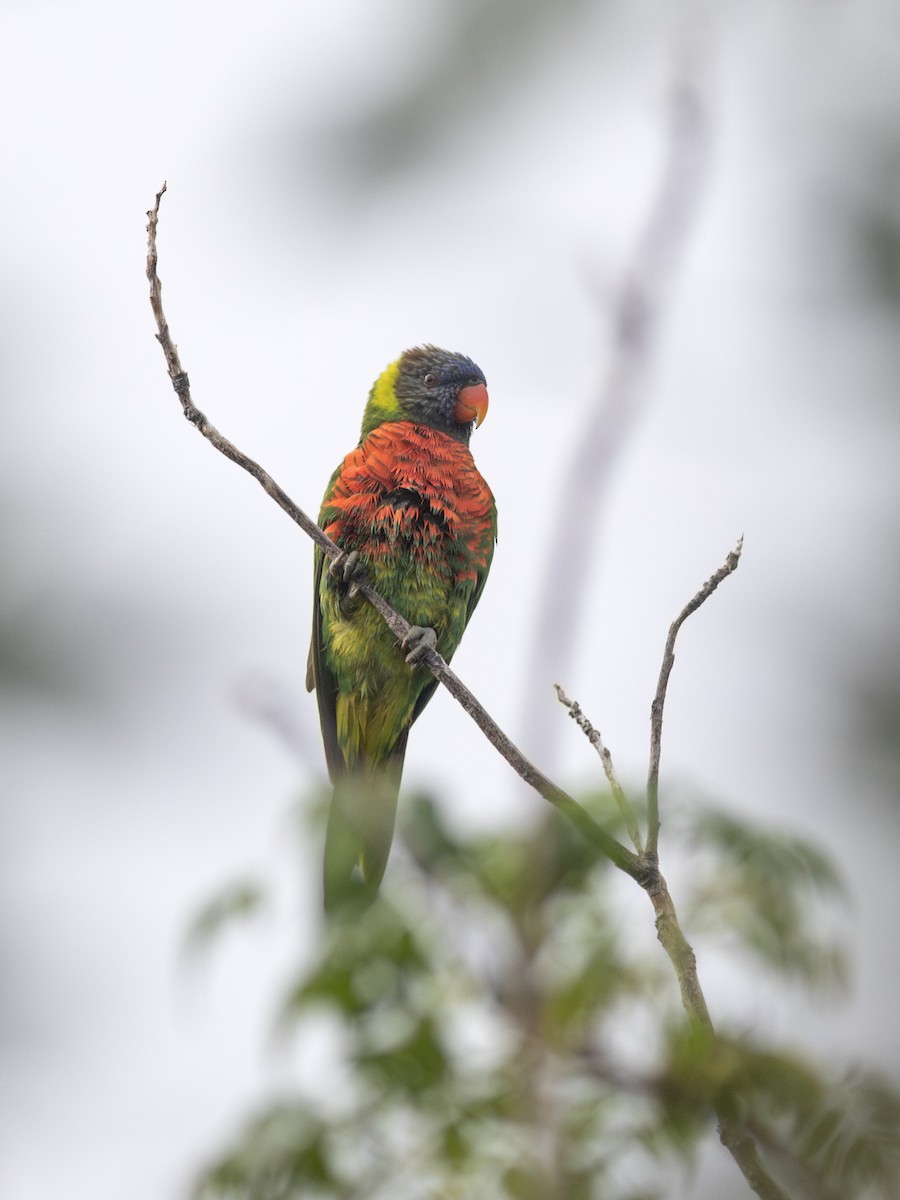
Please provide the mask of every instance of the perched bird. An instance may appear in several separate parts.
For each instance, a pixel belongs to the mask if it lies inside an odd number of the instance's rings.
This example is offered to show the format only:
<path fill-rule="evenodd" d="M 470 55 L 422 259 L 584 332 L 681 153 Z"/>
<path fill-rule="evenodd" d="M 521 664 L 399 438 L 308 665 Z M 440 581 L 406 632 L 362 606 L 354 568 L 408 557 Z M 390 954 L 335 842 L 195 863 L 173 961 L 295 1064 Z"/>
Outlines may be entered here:
<path fill-rule="evenodd" d="M 378 889 L 389 854 L 408 732 L 436 689 L 436 680 L 421 661 L 433 646 L 448 661 L 455 651 L 484 587 L 498 533 L 496 507 L 491 491 L 476 468 L 469 447 L 472 430 L 484 420 L 488 402 L 485 376 L 470 358 L 428 345 L 405 351 L 373 384 L 364 413 L 360 442 L 333 474 L 324 498 L 318 523 L 344 553 L 329 564 L 318 548 L 315 557 L 313 629 L 306 688 L 316 691 L 328 770 L 334 789 L 326 837 L 324 874 L 325 908 L 333 911 L 350 898 L 370 899 Z M 413 627 L 402 648 L 379 614 L 356 592 L 359 572 Z"/>

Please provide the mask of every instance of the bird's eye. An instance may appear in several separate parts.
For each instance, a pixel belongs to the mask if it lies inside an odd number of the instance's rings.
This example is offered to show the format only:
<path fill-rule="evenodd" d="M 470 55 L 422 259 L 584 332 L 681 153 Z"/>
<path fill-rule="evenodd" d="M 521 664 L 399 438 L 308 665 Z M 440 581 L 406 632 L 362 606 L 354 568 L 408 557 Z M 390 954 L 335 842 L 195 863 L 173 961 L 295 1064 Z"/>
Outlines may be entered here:
<path fill-rule="evenodd" d="M 423 382 L 426 387 L 434 387 L 437 383 L 437 378 L 436 374 L 432 372 L 427 372 L 423 378 Z"/>

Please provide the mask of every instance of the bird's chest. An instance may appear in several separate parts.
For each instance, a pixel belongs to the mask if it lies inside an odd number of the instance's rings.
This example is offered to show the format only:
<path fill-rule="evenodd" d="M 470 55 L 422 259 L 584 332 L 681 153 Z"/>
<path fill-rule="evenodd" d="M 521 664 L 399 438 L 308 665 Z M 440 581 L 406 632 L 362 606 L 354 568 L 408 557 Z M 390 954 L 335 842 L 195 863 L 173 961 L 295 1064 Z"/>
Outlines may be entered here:
<path fill-rule="evenodd" d="M 343 548 L 357 550 L 371 565 L 376 575 L 386 573 L 440 578 L 450 584 L 464 581 L 484 566 L 489 550 L 484 543 L 490 540 L 492 496 L 473 463 L 467 448 L 447 438 L 414 439 L 407 437 L 395 444 L 366 443 L 345 461 L 327 506 L 334 518 L 329 524 L 329 533 Z"/>

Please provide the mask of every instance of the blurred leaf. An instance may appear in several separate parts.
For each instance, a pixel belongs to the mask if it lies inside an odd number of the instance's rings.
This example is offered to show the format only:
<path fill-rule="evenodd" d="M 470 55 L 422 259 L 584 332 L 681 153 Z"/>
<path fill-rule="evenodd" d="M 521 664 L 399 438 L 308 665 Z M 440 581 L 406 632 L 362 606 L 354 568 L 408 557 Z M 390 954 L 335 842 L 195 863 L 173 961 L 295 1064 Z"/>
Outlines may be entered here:
<path fill-rule="evenodd" d="M 821 1077 L 804 1061 L 789 1054 L 780 1054 L 746 1041 L 718 1036 L 709 1029 L 686 1023 L 670 1032 L 665 1069 L 661 1081 L 660 1094 L 674 1104 L 696 1109 L 739 1109 L 761 1098 L 765 1100 L 767 1116 L 775 1117 L 785 1113 L 807 1112 L 820 1098 L 824 1089 Z"/>
<path fill-rule="evenodd" d="M 202 1173 L 192 1193 L 194 1200 L 289 1200 L 293 1197 L 341 1196 L 347 1193 L 331 1172 L 326 1145 L 327 1129 L 317 1117 L 300 1104 L 275 1107 L 252 1123 L 234 1149 Z"/>
<path fill-rule="evenodd" d="M 468 137 L 474 123 L 484 116 L 486 98 L 493 93 L 506 95 L 534 69 L 535 56 L 542 57 L 553 44 L 552 33 L 562 19 L 570 26 L 591 9 L 588 0 L 457 0 L 439 43 L 413 43 L 405 36 L 394 61 L 384 63 L 392 87 L 376 92 L 359 89 L 359 111 L 340 121 L 329 121 L 319 132 L 318 144 L 322 158 L 317 174 L 327 164 L 344 179 L 339 195 L 356 200 L 393 175 L 441 158 L 448 137 L 457 131 Z"/>
<path fill-rule="evenodd" d="M 400 825 L 400 835 L 417 863 L 426 871 L 438 870 L 451 876 L 474 876 L 489 895 L 515 905 L 540 902 L 557 889 L 579 889 L 588 874 L 599 867 L 596 852 L 569 823 L 553 812 L 544 817 L 532 833 L 517 837 L 501 836 L 472 836 L 462 838 L 452 833 L 443 820 L 438 806 L 428 797 L 419 794 L 405 809 Z M 611 815 L 605 812 L 604 821 Z"/>
<path fill-rule="evenodd" d="M 859 221 L 858 230 L 866 274 L 870 283 L 878 295 L 889 303 L 895 305 L 900 304 L 900 223 L 895 218 L 896 207 L 885 212 L 870 209 Z M 900 197 L 900 188 L 894 180 L 894 205 Z"/>
<path fill-rule="evenodd" d="M 363 1000 L 357 995 L 353 985 L 354 973 L 349 967 L 325 961 L 310 975 L 302 979 L 283 1001 L 281 1020 L 296 1019 L 303 1009 L 318 1002 L 337 1009 L 348 1016 L 360 1012 L 369 1004 L 368 999 Z"/>
<path fill-rule="evenodd" d="M 472 1148 L 471 1143 L 461 1122 L 453 1121 L 446 1125 L 443 1132 L 440 1150 L 443 1158 L 452 1168 L 460 1168 L 471 1156 Z"/>
<path fill-rule="evenodd" d="M 323 1003 L 336 1008 L 346 1016 L 358 1016 L 370 1009 L 401 998 L 407 993 L 414 973 L 425 971 L 428 965 L 411 930 L 398 911 L 380 896 L 355 923 L 336 922 L 330 929 L 324 952 L 313 969 L 305 973 L 288 995 L 282 1006 L 282 1021 L 296 1018 L 310 1005 Z"/>
<path fill-rule="evenodd" d="M 870 1194 L 892 1200 L 900 1193 L 900 1094 L 883 1079 L 871 1073 L 855 1072 L 823 1094 L 817 1104 L 796 1122 L 793 1143 L 802 1160 L 814 1169 L 842 1197 L 853 1197 L 868 1189 Z"/>
<path fill-rule="evenodd" d="M 595 945 L 587 944 L 576 969 L 569 972 L 547 990 L 546 1005 L 547 1031 L 554 1044 L 581 1039 L 588 1028 L 634 979 L 633 974 L 624 970 L 618 956 L 618 945 L 612 937 L 604 937 L 601 930 Z"/>
<path fill-rule="evenodd" d="M 438 806 L 430 796 L 420 794 L 410 798 L 405 805 L 401 825 L 403 841 L 417 863 L 427 871 L 432 871 L 443 862 L 452 862 L 464 859 L 466 852 L 460 840 L 452 836 L 443 820 Z"/>
<path fill-rule="evenodd" d="M 381 894 L 367 910 L 327 923 L 321 951 L 298 974 L 282 1008 L 300 1047 L 304 1036 L 322 1037 L 317 1007 L 338 1016 L 333 1088 L 324 1072 L 308 1105 L 283 1106 L 255 1123 L 206 1177 L 200 1200 L 309 1200 L 315 1196 L 364 1200 L 464 1200 L 480 1196 L 620 1200 L 671 1195 L 672 1170 L 683 1171 L 721 1112 L 742 1113 L 818 1178 L 829 1171 L 851 1187 L 889 1176 L 890 1095 L 863 1089 L 837 1104 L 823 1073 L 789 1052 L 696 1028 L 680 1020 L 667 1030 L 674 990 L 657 947 L 648 955 L 620 928 L 609 870 L 579 836 L 553 814 L 524 835 L 465 836 L 446 827 L 439 806 L 420 796 L 397 830 L 408 851 L 397 855 Z M 722 814 L 694 814 L 691 831 L 699 864 L 696 917 L 715 929 L 737 930 L 770 960 L 794 953 L 812 960 L 823 948 L 814 935 L 821 897 L 838 893 L 837 875 L 823 857 L 800 841 L 763 833 Z M 638 1033 L 640 1071 L 615 1057 Z"/>
<path fill-rule="evenodd" d="M 506 1172 L 503 1179 L 504 1195 L 514 1200 L 537 1200 L 533 1173 L 518 1165 L 509 1168 Z"/>
<path fill-rule="evenodd" d="M 380 1051 L 364 1051 L 357 1056 L 358 1065 L 365 1074 L 386 1089 L 411 1094 L 414 1099 L 419 1093 L 445 1082 L 448 1072 L 448 1063 L 434 1020 L 424 1016 L 407 1037 L 389 1049 Z"/>
<path fill-rule="evenodd" d="M 569 1171 L 564 1174 L 562 1181 L 562 1194 L 569 1200 L 592 1200 L 596 1195 L 593 1173 L 585 1170 Z"/>
<path fill-rule="evenodd" d="M 224 888 L 197 913 L 185 937 L 185 952 L 189 955 L 194 955 L 208 948 L 212 941 L 222 934 L 225 927 L 238 920 L 243 920 L 257 913 L 265 901 L 265 892 L 261 885 L 249 880 L 242 880 L 233 883 Z"/>
<path fill-rule="evenodd" d="M 692 893 L 683 907 L 687 926 L 704 932 L 728 933 L 737 938 L 741 946 L 787 977 L 792 977 L 818 989 L 847 985 L 848 969 L 844 952 L 834 940 L 826 940 L 821 931 L 824 897 L 833 900 L 844 895 L 841 879 L 831 862 L 817 849 L 800 839 L 766 831 L 717 810 L 700 810 L 686 817 L 689 840 L 694 849 L 705 853 L 696 866 Z"/>
<path fill-rule="evenodd" d="M 581 892 L 590 876 L 607 872 L 606 860 L 599 861 L 595 851 L 569 824 L 556 814 L 550 814 L 531 835 L 519 840 L 504 838 L 483 839 L 473 844 L 468 866 L 486 896 L 501 906 L 513 919 L 520 932 L 533 947 L 543 936 L 541 917 L 542 908 L 551 897 L 561 894 Z"/>

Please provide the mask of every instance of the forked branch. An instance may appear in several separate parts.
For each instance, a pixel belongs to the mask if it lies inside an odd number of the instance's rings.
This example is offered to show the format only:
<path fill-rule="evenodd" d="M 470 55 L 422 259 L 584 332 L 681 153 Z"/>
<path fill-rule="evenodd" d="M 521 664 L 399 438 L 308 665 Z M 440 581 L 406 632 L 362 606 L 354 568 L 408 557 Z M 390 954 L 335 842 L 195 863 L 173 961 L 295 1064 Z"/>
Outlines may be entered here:
<path fill-rule="evenodd" d="M 647 789 L 648 809 L 648 836 L 646 850 L 640 851 L 640 836 L 633 808 L 616 775 L 611 756 L 600 735 L 576 702 L 569 699 L 557 684 L 558 696 L 600 755 L 606 775 L 633 842 L 638 849 L 639 874 L 635 877 L 648 894 L 654 907 L 658 938 L 673 965 L 679 984 L 683 1005 L 691 1021 L 713 1033 L 713 1025 L 700 983 L 695 956 L 683 933 L 664 877 L 659 869 L 657 848 L 659 831 L 658 786 L 663 711 L 669 679 L 674 662 L 675 639 L 684 621 L 704 603 L 723 580 L 737 568 L 742 548 L 741 538 L 724 563 L 685 606 L 669 629 L 658 684 L 651 711 L 651 741 L 650 766 Z M 743 1118 L 731 1108 L 717 1110 L 719 1136 L 753 1192 L 763 1200 L 790 1200 L 760 1159 L 756 1143 Z"/>

